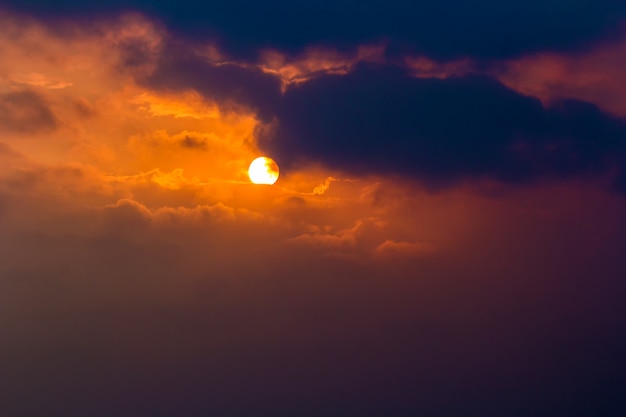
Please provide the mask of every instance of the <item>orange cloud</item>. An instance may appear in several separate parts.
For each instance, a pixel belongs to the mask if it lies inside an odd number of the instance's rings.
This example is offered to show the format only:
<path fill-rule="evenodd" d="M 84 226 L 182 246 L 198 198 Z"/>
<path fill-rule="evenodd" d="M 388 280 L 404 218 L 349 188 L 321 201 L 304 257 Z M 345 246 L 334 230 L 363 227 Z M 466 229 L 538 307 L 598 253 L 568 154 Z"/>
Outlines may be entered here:
<path fill-rule="evenodd" d="M 72 86 L 72 83 L 64 81 L 60 79 L 53 79 L 42 74 L 34 72 L 28 73 L 22 73 L 10 74 L 8 78 L 12 82 L 16 84 L 22 84 L 35 87 L 41 87 L 51 89 L 60 89 Z"/>
<path fill-rule="evenodd" d="M 260 61 L 260 67 L 266 72 L 280 77 L 284 87 L 292 83 L 304 82 L 311 78 L 321 74 L 346 74 L 356 65 L 361 62 L 384 62 L 385 43 L 366 45 L 361 46 L 353 53 L 346 54 L 335 50 L 329 49 L 310 48 L 298 56 L 289 57 L 277 51 L 263 51 Z"/>
<path fill-rule="evenodd" d="M 625 75 L 626 61 L 626 41 L 623 37 L 622 40 L 594 47 L 583 52 L 569 53 L 541 53 L 524 57 L 496 66 L 493 73 L 504 83 L 524 93 L 537 96 L 547 101 L 561 97 L 569 97 L 592 102 L 609 111 L 622 116 L 626 115 L 626 108 L 623 98 L 626 94 L 626 88 L 622 81 Z"/>
<path fill-rule="evenodd" d="M 178 97 L 165 97 L 154 93 L 144 92 L 140 94 L 130 102 L 140 105 L 139 111 L 144 111 L 153 116 L 173 116 L 174 118 L 207 119 L 215 119 L 220 117 L 219 110 L 216 105 L 210 105 L 204 102 L 197 93 L 190 91 Z"/>
<path fill-rule="evenodd" d="M 436 248 L 432 244 L 421 242 L 398 242 L 390 240 L 386 240 L 375 249 L 375 253 L 380 256 L 387 257 L 394 257 L 398 256 L 405 257 L 421 257 L 431 255 L 436 253 Z"/>

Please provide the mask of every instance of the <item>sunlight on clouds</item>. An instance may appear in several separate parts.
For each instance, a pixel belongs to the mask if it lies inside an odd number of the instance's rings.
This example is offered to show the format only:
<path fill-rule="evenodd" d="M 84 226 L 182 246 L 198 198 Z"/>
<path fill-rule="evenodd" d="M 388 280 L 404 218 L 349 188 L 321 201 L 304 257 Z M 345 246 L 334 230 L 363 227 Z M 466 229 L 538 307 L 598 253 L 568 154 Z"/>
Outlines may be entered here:
<path fill-rule="evenodd" d="M 136 80 L 153 70 L 169 35 L 146 19 L 132 14 L 108 21 L 100 21 L 91 30 L 77 25 L 72 35 L 60 35 L 40 23 L 30 21 L 20 26 L 5 16 L 13 32 L 12 37 L 0 36 L 0 87 L 12 92 L 5 94 L 8 105 L 38 106 L 54 123 L 42 126 L 46 129 L 12 133 L 3 139 L 6 148 L 29 158 L 27 164 L 18 158 L 11 161 L 22 169 L 6 173 L 3 189 L 19 200 L 25 213 L 46 202 L 67 212 L 82 213 L 77 219 L 102 214 L 109 234 L 118 231 L 126 240 L 146 241 L 164 227 L 183 238 L 192 220 L 195 230 L 222 227 L 221 240 L 237 247 L 239 240 L 270 241 L 289 250 L 314 251 L 353 260 L 366 259 L 380 252 L 408 253 L 415 249 L 407 239 L 420 221 L 393 209 L 399 200 L 392 195 L 405 193 L 393 184 L 376 178 L 347 178 L 320 165 L 302 165 L 291 169 L 271 188 L 250 184 L 247 173 L 250 162 L 260 154 L 255 137 L 260 126 L 258 115 L 234 105 L 222 107 L 207 94 L 192 90 L 154 91 Z M 275 74 L 286 83 L 301 82 L 320 73 L 344 73 L 359 62 L 381 61 L 384 46 L 364 46 L 349 57 L 332 51 L 312 49 L 299 57 L 289 59 L 277 53 L 265 52 L 263 70 Z M 207 47 L 207 60 L 222 58 L 215 47 Z M 432 239 L 442 229 L 424 230 L 420 239 Z M 374 199 L 371 195 L 374 182 L 385 188 Z M 37 214 L 43 223 L 61 214 Z M 46 50 L 46 56 L 25 53 L 29 49 Z M 26 98 L 20 102 L 7 94 L 22 94 Z M 415 199 L 404 200 L 413 208 Z"/>
<path fill-rule="evenodd" d="M 151 209 L 140 203 L 131 199 L 120 199 L 116 203 L 105 206 L 105 209 L 112 213 L 119 211 L 125 211 L 131 213 L 130 217 L 141 218 L 153 223 L 164 225 L 170 223 L 174 225 L 183 221 L 193 224 L 201 223 L 209 218 L 212 222 L 232 222 L 240 220 L 261 221 L 265 218 L 258 213 L 253 212 L 245 209 L 235 209 L 220 203 L 212 205 L 200 205 L 193 207 L 163 207 Z"/>
<path fill-rule="evenodd" d="M 536 95 L 546 102 L 561 97 L 569 97 L 590 101 L 609 111 L 622 116 L 626 115 L 626 106 L 623 99 L 626 94 L 626 88 L 622 81 L 626 73 L 626 40 L 608 43 L 582 52 L 565 53 L 547 52 L 534 54 L 511 60 L 495 66 L 493 72 L 502 82 L 527 94 Z"/>
<path fill-rule="evenodd" d="M 277 76 L 281 79 L 284 89 L 288 84 L 304 82 L 320 74 L 346 74 L 358 63 L 369 62 L 367 63 L 383 62 L 386 45 L 383 43 L 359 46 L 355 53 L 347 54 L 327 48 L 310 48 L 296 57 L 289 57 L 275 50 L 266 50 L 262 52 L 260 65 L 263 71 Z"/>
<path fill-rule="evenodd" d="M 357 242 L 357 237 L 364 224 L 363 221 L 358 221 L 353 227 L 346 229 L 341 229 L 336 231 L 324 230 L 329 228 L 318 228 L 318 230 L 314 232 L 301 235 L 290 240 L 294 243 L 321 248 L 322 247 L 333 249 L 341 248 L 348 249 L 353 249 Z"/>
<path fill-rule="evenodd" d="M 98 21 L 89 27 L 69 24 L 66 32 L 59 32 L 53 27 L 25 17 L 16 18 L 7 14 L 0 14 L 0 26 L 4 27 L 0 35 L 0 94 L 8 90 L 13 94 L 28 94 L 39 97 L 45 108 L 57 122 L 54 131 L 45 132 L 45 139 L 40 135 L 31 135 L 24 139 L 10 132 L 2 138 L 22 152 L 42 162 L 57 163 L 72 161 L 84 161 L 83 149 L 88 156 L 88 163 L 97 161 L 110 164 L 112 151 L 127 132 L 120 122 L 128 117 L 118 100 L 120 93 L 133 84 L 132 76 L 126 69 L 133 69 L 135 64 L 126 62 L 127 49 L 133 45 L 141 50 L 154 51 L 160 43 L 160 37 L 150 22 L 137 16 L 125 16 L 118 20 Z M 146 53 L 144 62 L 150 61 L 150 53 Z M 37 127 L 36 121 L 32 120 L 27 125 Z"/>
<path fill-rule="evenodd" d="M 397 256 L 414 257 L 419 257 L 428 256 L 436 253 L 436 248 L 433 244 L 420 242 L 398 242 L 390 240 L 386 240 L 375 249 L 375 253 L 380 256 L 388 256 L 393 257 Z"/>
<path fill-rule="evenodd" d="M 249 109 L 222 104 L 206 91 L 200 92 L 190 89 L 154 91 L 137 80 L 152 70 L 170 35 L 145 18 L 134 15 L 99 22 L 91 29 L 77 26 L 71 34 L 60 35 L 39 23 L 30 20 L 19 24 L 5 14 L 1 19 L 9 29 L 0 36 L 0 104 L 9 109 L 0 120 L 5 129 L 0 151 L 3 164 L 0 202 L 6 216 L 15 216 L 15 223 L 30 228 L 26 212 L 41 220 L 36 224 L 63 224 L 54 217 L 65 211 L 78 219 L 101 214 L 110 220 L 111 232 L 134 220 L 140 231 L 136 238 L 149 240 L 158 229 L 167 225 L 169 233 L 184 235 L 189 219 L 193 219 L 197 233 L 206 233 L 220 223 L 220 238 L 236 247 L 238 241 L 260 240 L 301 252 L 312 251 L 351 260 L 374 258 L 383 263 L 402 258 L 422 259 L 454 249 L 461 253 L 464 242 L 481 231 L 490 202 L 464 186 L 440 193 L 427 192 L 417 184 L 374 176 L 352 177 L 318 164 L 302 164 L 288 168 L 274 187 L 260 187 L 250 183 L 246 168 L 260 153 L 256 138 L 263 121 Z M 320 73 L 346 72 L 359 62 L 376 62 L 382 58 L 383 46 L 364 46 L 351 55 L 313 49 L 295 58 L 268 51 L 263 54 L 263 69 L 281 78 L 284 83 L 299 82 Z M 464 62 L 442 66 L 432 61 L 412 60 L 413 70 L 432 76 L 464 71 Z M 215 46 L 207 46 L 207 60 L 222 58 Z M 17 120 L 31 130 L 10 129 Z M 38 212 L 39 207 L 57 207 L 55 213 Z M 206 236 L 193 236 L 209 246 Z M 26 53 L 30 50 L 42 50 L 41 54 Z"/>
<path fill-rule="evenodd" d="M 183 167 L 185 171 L 192 175 L 199 176 L 204 182 L 213 179 L 225 179 L 238 180 L 245 179 L 247 166 L 256 154 L 252 136 L 256 120 L 246 116 L 242 117 L 228 116 L 226 120 L 220 119 L 206 123 L 197 130 L 184 130 L 170 135 L 166 130 L 159 130 L 144 134 L 130 136 L 128 140 L 127 151 L 135 158 L 127 162 L 143 170 L 147 170 L 157 167 L 166 170 L 171 170 Z"/>
<path fill-rule="evenodd" d="M 89 27 L 68 23 L 67 32 L 59 32 L 55 28 L 26 17 L 16 17 L 0 13 L 0 26 L 4 29 L 0 35 L 0 89 L 10 88 L 10 82 L 22 82 L 34 86 L 47 87 L 60 83 L 72 88 L 75 95 L 84 95 L 88 98 L 99 97 L 105 92 L 118 88 L 127 81 L 120 69 L 142 67 L 152 63 L 162 41 L 160 33 L 150 21 L 138 15 L 126 15 L 116 20 L 102 20 Z M 129 49 L 142 52 L 142 62 L 126 62 L 129 58 Z"/>
<path fill-rule="evenodd" d="M 43 74 L 34 72 L 28 73 L 22 73 L 10 74 L 8 77 L 11 82 L 18 84 L 23 84 L 36 87 L 41 87 L 51 89 L 60 89 L 68 87 L 73 85 L 72 83 L 59 79 L 54 79 L 47 76 Z"/>
<path fill-rule="evenodd" d="M 210 106 L 203 102 L 199 94 L 192 92 L 188 92 L 177 97 L 165 97 L 150 93 L 146 92 L 140 94 L 134 99 L 130 101 L 139 105 L 139 110 L 144 111 L 153 116 L 172 116 L 176 118 L 207 119 L 215 119 L 220 117 L 219 109 L 214 104 Z"/>
<path fill-rule="evenodd" d="M 135 78 L 150 72 L 162 48 L 164 32 L 140 15 L 124 15 L 116 19 L 98 21 L 90 28 L 76 25 L 71 32 L 60 34 L 43 24 L 32 20 L 19 21 L 5 14 L 0 19 L 7 30 L 0 34 L 0 93 L 7 91 L 0 99 L 11 113 L 4 112 L 5 125 L 28 128 L 28 132 L 10 131 L 3 138 L 4 142 L 42 164 L 88 163 L 110 175 L 133 175 L 160 169 L 164 172 L 184 172 L 191 177 L 198 176 L 204 181 L 215 179 L 243 179 L 245 168 L 256 151 L 253 133 L 257 122 L 254 115 L 220 111 L 215 103 L 203 98 L 195 91 L 165 94 L 152 91 L 137 84 Z M 30 109 L 38 105 L 36 113 Z M 31 50 L 42 50 L 34 55 Z M 14 120 L 23 113 L 22 119 Z"/>
<path fill-rule="evenodd" d="M 162 173 L 158 170 L 154 173 L 151 179 L 153 182 L 162 187 L 168 189 L 176 190 L 181 188 L 182 186 L 190 184 L 197 184 L 198 181 L 196 177 L 192 178 L 191 181 L 187 180 L 183 175 L 183 169 L 176 169 L 169 173 Z"/>

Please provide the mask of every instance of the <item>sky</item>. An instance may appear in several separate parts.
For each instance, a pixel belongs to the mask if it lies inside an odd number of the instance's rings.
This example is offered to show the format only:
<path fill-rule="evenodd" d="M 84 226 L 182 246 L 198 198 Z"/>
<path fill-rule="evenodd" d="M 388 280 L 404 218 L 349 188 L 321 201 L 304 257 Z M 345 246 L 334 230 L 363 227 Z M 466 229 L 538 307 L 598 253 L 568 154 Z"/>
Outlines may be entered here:
<path fill-rule="evenodd" d="M 214 2 L 119 0 L 105 2 L 0 0 L 0 415 L 15 417 L 155 417 L 202 416 L 343 417 L 554 416 L 609 417 L 626 415 L 626 73 L 626 2 L 607 0 L 446 1 L 350 0 L 295 2 L 283 0 Z M 281 168 L 275 185 L 252 184 L 247 166 L 258 156 L 272 157 Z"/>

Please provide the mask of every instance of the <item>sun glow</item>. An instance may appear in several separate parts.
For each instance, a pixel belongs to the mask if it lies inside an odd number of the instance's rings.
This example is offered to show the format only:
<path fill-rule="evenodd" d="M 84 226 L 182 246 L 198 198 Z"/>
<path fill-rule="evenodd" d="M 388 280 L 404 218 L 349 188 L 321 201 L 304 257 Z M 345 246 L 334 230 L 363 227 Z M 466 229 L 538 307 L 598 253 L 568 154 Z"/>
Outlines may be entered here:
<path fill-rule="evenodd" d="M 248 174 L 251 181 L 255 184 L 261 184 L 272 185 L 277 181 L 279 174 L 279 168 L 276 162 L 270 158 L 266 157 L 258 157 L 249 166 Z"/>

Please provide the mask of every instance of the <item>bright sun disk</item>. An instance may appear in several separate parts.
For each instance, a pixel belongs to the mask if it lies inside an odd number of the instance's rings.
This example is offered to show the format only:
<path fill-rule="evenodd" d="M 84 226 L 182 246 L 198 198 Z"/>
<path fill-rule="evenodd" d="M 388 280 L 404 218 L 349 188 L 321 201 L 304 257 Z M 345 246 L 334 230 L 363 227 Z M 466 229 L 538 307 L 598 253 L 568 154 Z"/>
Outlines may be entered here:
<path fill-rule="evenodd" d="M 277 164 L 273 159 L 266 157 L 257 157 L 249 166 L 248 174 L 251 181 L 255 184 L 262 184 L 271 185 L 275 183 L 279 176 L 279 168 Z"/>

